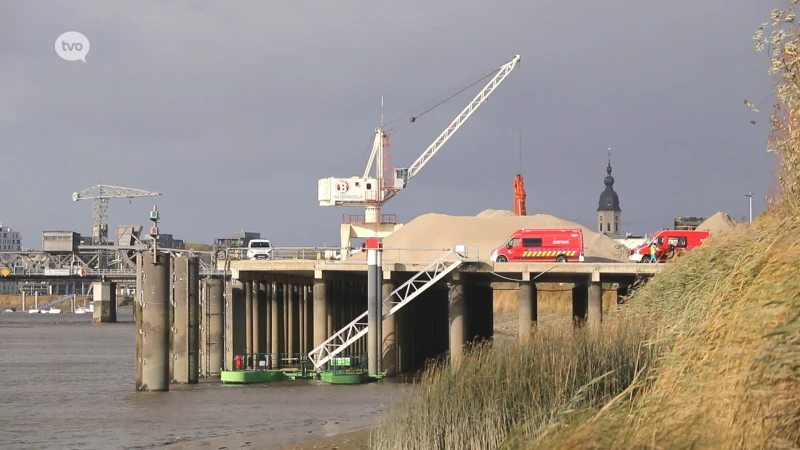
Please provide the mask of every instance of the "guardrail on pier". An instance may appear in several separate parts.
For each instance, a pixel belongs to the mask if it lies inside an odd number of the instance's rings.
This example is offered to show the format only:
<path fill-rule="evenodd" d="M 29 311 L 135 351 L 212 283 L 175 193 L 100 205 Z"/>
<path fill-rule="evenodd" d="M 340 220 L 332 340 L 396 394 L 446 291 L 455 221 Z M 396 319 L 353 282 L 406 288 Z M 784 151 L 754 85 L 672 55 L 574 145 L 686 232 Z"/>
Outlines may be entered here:
<path fill-rule="evenodd" d="M 342 260 L 342 249 L 338 247 L 273 247 L 271 257 L 263 260 L 316 260 L 331 264 L 342 264 L 361 265 L 366 264 L 366 252 L 362 252 L 360 248 L 351 249 L 348 257 Z M 466 244 L 455 246 L 451 248 L 401 248 L 381 249 L 382 264 L 421 264 L 426 265 L 433 261 L 438 259 L 445 253 L 453 251 L 455 247 L 459 247 L 458 251 L 462 259 L 471 260 L 480 260 L 480 249 L 478 245 Z M 225 259 L 232 261 L 241 260 L 247 260 L 247 248 L 229 248 L 225 255 Z M 453 262 L 460 257 L 456 254 L 451 255 Z"/>

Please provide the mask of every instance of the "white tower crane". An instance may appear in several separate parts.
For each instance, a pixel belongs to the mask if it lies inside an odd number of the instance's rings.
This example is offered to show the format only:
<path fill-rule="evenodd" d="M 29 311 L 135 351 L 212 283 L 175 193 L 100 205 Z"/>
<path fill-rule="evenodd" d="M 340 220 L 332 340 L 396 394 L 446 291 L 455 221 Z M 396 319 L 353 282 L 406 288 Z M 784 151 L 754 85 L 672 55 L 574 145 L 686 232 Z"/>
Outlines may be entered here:
<path fill-rule="evenodd" d="M 109 199 L 116 198 L 127 198 L 160 196 L 162 194 L 158 192 L 151 192 L 138 189 L 108 185 L 99 184 L 82 191 L 73 193 L 72 198 L 73 201 L 87 200 L 92 199 L 93 228 L 92 231 L 93 245 L 105 245 L 108 241 L 108 205 Z"/>
<path fill-rule="evenodd" d="M 373 146 L 363 177 L 351 177 L 343 178 L 331 177 L 318 180 L 318 201 L 321 206 L 361 206 L 365 208 L 363 219 L 343 221 L 341 232 L 342 258 L 348 257 L 352 238 L 380 237 L 384 238 L 403 225 L 392 221 L 386 221 L 381 215 L 382 206 L 406 187 L 408 183 L 442 147 L 448 140 L 487 99 L 491 94 L 512 71 L 520 60 L 520 55 L 516 55 L 511 61 L 501 66 L 494 76 L 450 124 L 428 147 L 409 168 L 388 169 L 391 178 L 386 179 L 387 163 L 383 152 L 388 145 L 388 134 L 380 127 L 376 128 Z M 369 175 L 374 163 L 375 176 Z"/>

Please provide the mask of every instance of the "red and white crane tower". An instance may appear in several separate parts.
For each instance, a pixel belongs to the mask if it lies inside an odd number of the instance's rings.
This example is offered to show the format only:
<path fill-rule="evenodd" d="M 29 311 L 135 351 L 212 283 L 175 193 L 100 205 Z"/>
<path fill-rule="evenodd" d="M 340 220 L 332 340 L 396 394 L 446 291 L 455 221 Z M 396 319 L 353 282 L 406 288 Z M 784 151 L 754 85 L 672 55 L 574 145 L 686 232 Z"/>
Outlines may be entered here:
<path fill-rule="evenodd" d="M 474 113 L 513 70 L 520 60 L 520 55 L 516 55 L 513 59 L 496 70 L 493 77 L 463 110 L 425 150 L 409 168 L 391 168 L 389 160 L 389 135 L 380 127 L 376 128 L 372 150 L 362 177 L 329 177 L 318 180 L 318 199 L 320 206 L 355 206 L 364 207 L 366 213 L 362 216 L 345 216 L 341 228 L 342 259 L 346 259 L 350 252 L 352 238 L 386 237 L 402 226 L 391 216 L 383 216 L 381 212 L 383 205 L 406 187 L 408 183 L 443 146 L 449 139 Z M 374 165 L 374 175 L 370 174 Z M 411 117 L 412 123 L 417 117 Z"/>

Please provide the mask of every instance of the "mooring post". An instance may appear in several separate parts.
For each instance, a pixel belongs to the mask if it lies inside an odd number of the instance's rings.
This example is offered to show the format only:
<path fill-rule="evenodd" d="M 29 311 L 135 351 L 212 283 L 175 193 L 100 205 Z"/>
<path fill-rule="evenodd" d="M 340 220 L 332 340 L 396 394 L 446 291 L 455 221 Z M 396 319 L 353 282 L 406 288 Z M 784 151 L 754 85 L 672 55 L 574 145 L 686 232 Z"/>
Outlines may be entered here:
<path fill-rule="evenodd" d="M 171 286 L 170 254 L 155 254 L 152 259 L 140 252 L 139 257 L 143 259 L 143 275 L 142 282 L 143 290 L 139 305 L 141 312 L 137 318 L 137 330 L 136 391 L 169 391 L 169 362 L 170 350 L 169 345 L 170 323 L 169 302 Z"/>
<path fill-rule="evenodd" d="M 368 266 L 368 290 L 367 294 L 368 308 L 368 324 L 367 341 L 368 345 L 367 354 L 369 375 L 377 375 L 379 366 L 378 363 L 380 357 L 379 346 L 380 337 L 378 323 L 380 319 L 380 315 L 378 285 L 378 268 L 377 264 L 378 260 L 378 239 L 374 238 L 368 238 L 366 243 Z"/>

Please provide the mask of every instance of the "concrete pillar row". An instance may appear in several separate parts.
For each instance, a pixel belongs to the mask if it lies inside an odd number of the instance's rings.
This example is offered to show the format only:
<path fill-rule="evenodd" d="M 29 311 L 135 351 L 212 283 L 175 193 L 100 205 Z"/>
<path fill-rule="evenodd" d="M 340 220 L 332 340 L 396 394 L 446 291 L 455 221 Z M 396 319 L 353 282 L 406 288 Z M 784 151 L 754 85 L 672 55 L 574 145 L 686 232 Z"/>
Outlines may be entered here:
<path fill-rule="evenodd" d="M 245 324 L 245 349 L 244 353 L 253 353 L 253 294 L 252 290 L 253 284 L 251 281 L 247 280 L 242 283 L 244 288 Z M 248 363 L 250 358 L 247 358 Z"/>

